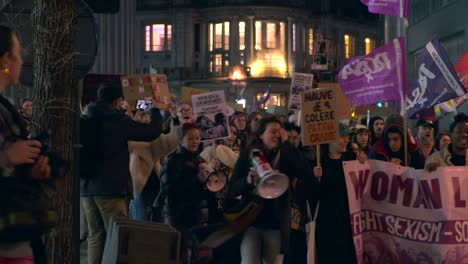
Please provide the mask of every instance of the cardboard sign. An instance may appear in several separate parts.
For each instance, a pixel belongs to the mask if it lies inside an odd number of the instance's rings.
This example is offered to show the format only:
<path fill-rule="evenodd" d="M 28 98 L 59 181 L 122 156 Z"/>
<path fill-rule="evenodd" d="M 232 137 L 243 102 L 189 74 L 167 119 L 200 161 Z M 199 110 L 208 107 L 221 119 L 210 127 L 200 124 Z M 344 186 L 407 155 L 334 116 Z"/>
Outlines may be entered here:
<path fill-rule="evenodd" d="M 184 103 L 191 103 L 192 96 L 198 94 L 206 93 L 210 91 L 209 90 L 203 89 L 194 88 L 186 86 L 184 86 L 182 87 L 181 98 L 181 102 Z"/>
<path fill-rule="evenodd" d="M 153 98 L 156 107 L 163 109 L 167 109 L 170 101 L 170 95 L 166 76 L 162 74 L 145 74 L 141 75 L 134 75 L 122 76 L 121 79 L 125 100 L 131 103 L 135 103 L 139 99 Z"/>
<path fill-rule="evenodd" d="M 292 110 L 300 110 L 301 108 L 301 93 L 305 91 L 310 90 L 314 87 L 312 86 L 313 82 L 313 74 L 294 73 L 291 80 L 291 84 L 289 100 L 289 109 Z"/>
<path fill-rule="evenodd" d="M 205 93 L 192 96 L 192 103 L 193 111 L 196 117 L 196 122 L 200 129 L 202 141 L 219 139 L 228 137 L 230 136 L 230 132 L 227 114 L 224 91 L 212 91 L 214 92 Z"/>
<path fill-rule="evenodd" d="M 305 146 L 328 143 L 336 141 L 338 138 L 338 125 L 339 117 L 336 111 L 336 94 L 333 88 L 321 88 L 303 92 L 301 95 L 301 106 L 302 110 L 301 121 L 301 126 L 303 130 L 302 137 L 302 141 Z"/>

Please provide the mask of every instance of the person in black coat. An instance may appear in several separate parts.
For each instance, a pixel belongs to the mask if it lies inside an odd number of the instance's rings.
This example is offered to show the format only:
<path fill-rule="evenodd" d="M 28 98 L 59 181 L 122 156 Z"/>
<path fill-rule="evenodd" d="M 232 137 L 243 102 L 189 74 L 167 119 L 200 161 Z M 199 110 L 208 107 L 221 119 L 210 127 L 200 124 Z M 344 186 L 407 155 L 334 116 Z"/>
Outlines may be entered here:
<path fill-rule="evenodd" d="M 309 165 L 287 141 L 287 133 L 282 127 L 280 121 L 274 117 L 268 117 L 260 120 L 259 128 L 256 134 L 256 137 L 252 144 L 242 151 L 233 172 L 226 200 L 231 201 L 240 196 L 245 200 L 255 199 L 261 205 L 261 209 L 251 223 L 247 223 L 247 227 L 245 231 L 241 245 L 241 249 L 242 263 L 260 263 L 261 259 L 265 263 L 274 263 L 275 259 L 281 254 L 287 253 L 289 249 L 289 238 L 291 222 L 290 211 L 290 192 L 287 191 L 276 199 L 264 199 L 255 194 L 256 185 L 259 180 L 259 175 L 251 171 L 252 164 L 250 156 L 252 149 L 259 149 L 264 153 L 266 158 L 273 168 L 288 176 L 290 183 L 290 188 L 295 188 L 303 184 L 304 178 L 308 175 L 312 176 L 312 171 Z M 305 204 L 305 198 L 303 200 Z"/>
<path fill-rule="evenodd" d="M 351 228 L 347 189 L 343 166 L 343 161 L 356 159 L 355 153 L 347 150 L 346 146 L 349 141 L 349 132 L 343 124 L 340 124 L 340 137 L 338 141 L 321 146 L 321 165 L 314 168 L 314 174 L 320 181 L 314 181 L 311 188 L 309 188 L 308 196 L 311 206 L 312 215 L 314 215 L 315 210 L 319 205 L 316 223 L 316 251 L 319 264 L 338 263 L 343 263 L 350 264 L 357 263 Z"/>
<path fill-rule="evenodd" d="M 103 85 L 98 91 L 97 102 L 89 104 L 85 114 L 88 118 L 96 120 L 98 128 L 96 132 L 96 136 L 100 146 L 96 156 L 99 160 L 94 175 L 80 179 L 80 192 L 84 210 L 88 224 L 89 235 L 88 240 L 88 255 L 89 263 L 101 263 L 107 227 L 110 217 L 128 216 L 128 204 L 127 200 L 130 178 L 128 141 L 153 141 L 161 135 L 162 125 L 159 109 L 151 108 L 151 124 L 145 124 L 134 121 L 122 111 L 123 97 L 123 92 L 120 86 Z"/>
<path fill-rule="evenodd" d="M 182 242 L 181 259 L 183 263 L 190 263 L 190 255 L 196 255 L 197 253 L 195 236 L 191 229 L 203 226 L 209 223 L 211 216 L 216 210 L 216 202 L 213 194 L 206 189 L 205 184 L 205 171 L 200 170 L 200 164 L 205 162 L 199 155 L 199 147 L 201 140 L 200 130 L 196 125 L 189 123 L 185 123 L 182 127 L 183 138 L 181 144 L 173 154 L 169 158 L 161 170 L 160 188 L 160 192 L 155 202 L 155 206 L 162 208 L 162 215 L 164 222 L 171 225 L 181 232 L 182 236 Z"/>

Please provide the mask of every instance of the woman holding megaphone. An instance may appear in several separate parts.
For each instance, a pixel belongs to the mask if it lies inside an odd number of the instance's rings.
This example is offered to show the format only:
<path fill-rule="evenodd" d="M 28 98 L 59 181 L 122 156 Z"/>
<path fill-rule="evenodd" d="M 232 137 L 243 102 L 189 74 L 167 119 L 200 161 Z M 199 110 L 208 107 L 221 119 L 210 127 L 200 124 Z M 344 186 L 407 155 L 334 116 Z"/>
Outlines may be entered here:
<path fill-rule="evenodd" d="M 237 227 L 241 226 L 245 228 L 241 246 L 242 263 L 273 263 L 288 251 L 289 233 L 290 227 L 289 188 L 295 188 L 296 182 L 301 181 L 304 175 L 312 175 L 311 167 L 287 141 L 287 135 L 280 121 L 274 117 L 269 117 L 261 119 L 254 141 L 241 153 L 232 175 L 227 197 L 228 201 L 241 197 L 241 201 L 235 205 L 244 204 L 251 205 L 250 201 L 254 201 L 260 206 L 252 206 L 257 210 L 249 212 L 245 217 L 246 208 L 236 209 L 244 215 L 238 219 L 241 223 L 235 223 Z M 233 215 L 228 206 L 226 219 Z"/>

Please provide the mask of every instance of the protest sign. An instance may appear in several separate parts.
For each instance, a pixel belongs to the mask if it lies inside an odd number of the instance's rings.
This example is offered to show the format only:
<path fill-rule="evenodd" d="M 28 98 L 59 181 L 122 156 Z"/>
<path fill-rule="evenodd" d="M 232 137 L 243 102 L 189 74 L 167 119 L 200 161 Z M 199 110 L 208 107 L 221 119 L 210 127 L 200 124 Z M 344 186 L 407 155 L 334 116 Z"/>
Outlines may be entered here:
<path fill-rule="evenodd" d="M 405 43 L 404 38 L 402 37 L 392 41 L 386 45 L 377 49 L 365 56 L 354 59 L 348 64 L 341 69 L 338 75 L 340 85 L 344 93 L 352 105 L 356 106 L 361 105 L 370 105 L 378 102 L 399 101 L 403 98 L 406 91 L 406 66 Z"/>
<path fill-rule="evenodd" d="M 182 86 L 181 97 L 181 102 L 184 103 L 191 103 L 191 99 L 193 95 L 205 93 L 206 93 L 210 91 L 205 89 L 194 88 L 186 86 Z"/>
<path fill-rule="evenodd" d="M 419 67 L 418 72 L 418 77 L 417 81 L 413 81 L 409 87 L 406 101 L 407 105 L 407 113 L 409 117 L 411 117 L 418 112 L 456 97 L 459 96 L 465 95 L 466 91 L 462 83 L 458 78 L 457 74 L 446 53 L 436 39 L 434 39 L 428 43 L 425 48 L 418 56 Z"/>
<path fill-rule="evenodd" d="M 347 161 L 343 163 L 347 188 L 351 225 L 358 263 L 386 263 L 464 263 L 468 254 L 468 205 L 468 167 L 441 167 L 431 173 L 424 170 L 417 170 L 382 161 L 370 160 L 365 165 L 357 161 Z"/>
<path fill-rule="evenodd" d="M 150 98 L 154 99 L 155 106 L 161 109 L 167 109 L 170 101 L 170 95 L 166 76 L 162 74 L 144 74 L 140 75 L 134 75 L 122 76 L 121 80 L 125 99 L 126 100 L 131 103 L 135 103 L 136 100 Z"/>
<path fill-rule="evenodd" d="M 338 122 L 339 118 L 336 114 L 336 94 L 332 88 L 321 88 L 319 89 L 315 89 L 308 91 L 304 91 L 301 95 L 301 106 L 302 110 L 301 121 L 301 126 L 303 130 L 302 137 L 302 141 L 304 146 L 335 142 L 338 138 Z"/>
<path fill-rule="evenodd" d="M 230 133 L 229 125 L 227 115 L 227 111 L 224 91 L 215 91 L 206 93 L 194 95 L 192 97 L 192 105 L 194 114 L 196 117 L 196 123 L 200 129 L 202 141 L 211 140 L 229 137 Z"/>
<path fill-rule="evenodd" d="M 408 18 L 408 8 L 409 0 L 361 0 L 361 2 L 367 6 L 370 13 L 387 15 L 394 16 L 402 18 Z"/>
<path fill-rule="evenodd" d="M 297 73 L 293 73 L 292 80 L 291 78 L 291 83 L 289 101 L 289 109 L 292 110 L 300 110 L 301 104 L 300 106 L 301 100 L 301 93 L 307 90 L 311 90 L 313 88 L 312 83 L 313 85 L 313 75 L 311 74 Z"/>

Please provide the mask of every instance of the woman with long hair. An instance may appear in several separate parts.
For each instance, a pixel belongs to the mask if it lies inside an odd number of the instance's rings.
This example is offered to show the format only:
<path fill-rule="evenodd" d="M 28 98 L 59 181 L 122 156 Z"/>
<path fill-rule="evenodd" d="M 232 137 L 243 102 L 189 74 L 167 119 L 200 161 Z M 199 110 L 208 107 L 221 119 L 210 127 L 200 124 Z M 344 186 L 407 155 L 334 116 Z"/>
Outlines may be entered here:
<path fill-rule="evenodd" d="M 265 263 L 273 263 L 278 256 L 287 252 L 289 248 L 289 242 L 290 222 L 291 222 L 289 205 L 290 199 L 288 191 L 276 198 L 272 199 L 265 199 L 256 194 L 256 187 L 259 181 L 259 175 L 255 172 L 250 170 L 253 166 L 250 156 L 253 149 L 257 149 L 261 151 L 274 169 L 288 176 L 291 183 L 290 186 L 295 186 L 295 183 L 304 176 L 312 173 L 309 166 L 287 142 L 287 135 L 282 126 L 281 122 L 276 117 L 268 117 L 261 120 L 257 131 L 256 136 L 251 145 L 241 152 L 239 159 L 234 169 L 228 192 L 227 199 L 234 199 L 241 195 L 243 200 L 255 200 L 260 205 L 259 209 L 254 215 L 251 222 L 243 223 L 246 227 L 241 244 L 241 255 L 243 264 L 250 263 L 260 263 L 261 259 Z"/>
<path fill-rule="evenodd" d="M 49 178 L 51 172 L 48 157 L 41 155 L 41 143 L 35 140 L 28 140 L 27 130 L 23 119 L 16 108 L 4 97 L 0 94 L 0 217 L 2 224 L 0 231 L 0 263 L 23 264 L 46 263 L 45 254 L 41 239 L 42 231 L 32 226 L 25 231 L 8 221 L 9 217 L 16 216 L 16 213 L 21 213 L 25 219 L 40 225 L 39 219 L 34 218 L 33 211 L 46 212 L 48 206 L 41 185 L 36 181 Z M 4 91 L 6 87 L 18 84 L 18 82 L 23 62 L 21 54 L 21 46 L 16 33 L 9 27 L 0 25 L 0 92 Z M 29 213 L 30 219 L 26 218 Z"/>
<path fill-rule="evenodd" d="M 264 117 L 262 113 L 257 111 L 256 111 L 249 113 L 247 120 L 247 125 L 246 129 L 247 135 L 247 140 L 246 144 L 247 146 L 250 145 L 255 138 L 256 133 L 259 127 L 260 121 L 263 117 Z"/>

